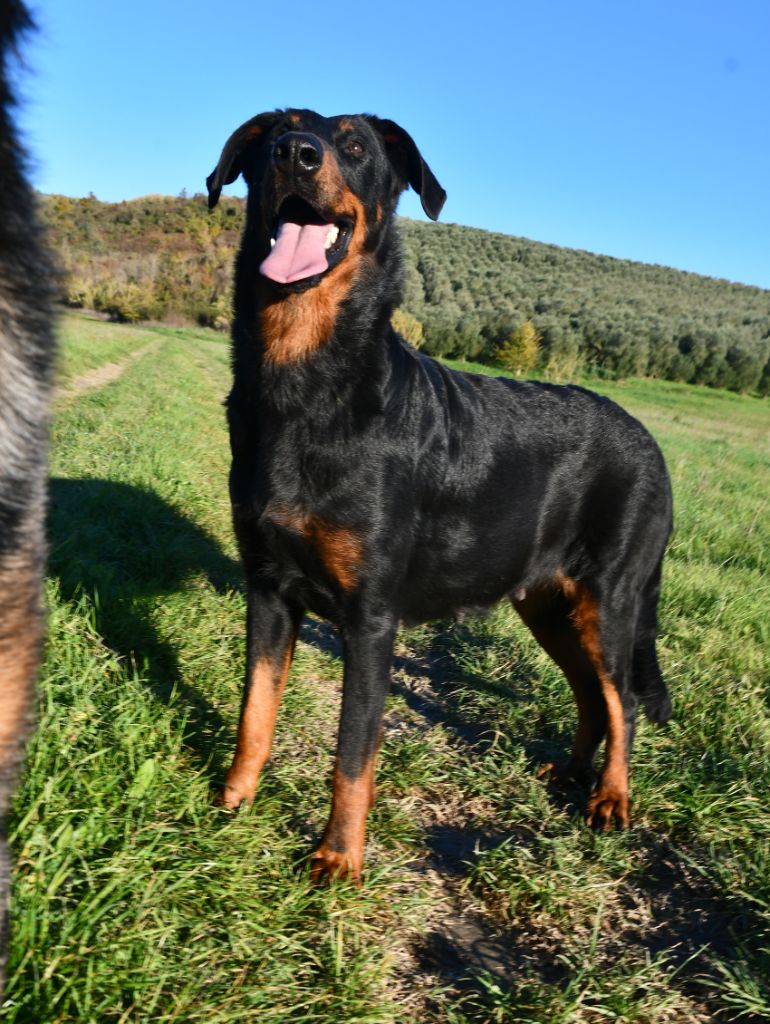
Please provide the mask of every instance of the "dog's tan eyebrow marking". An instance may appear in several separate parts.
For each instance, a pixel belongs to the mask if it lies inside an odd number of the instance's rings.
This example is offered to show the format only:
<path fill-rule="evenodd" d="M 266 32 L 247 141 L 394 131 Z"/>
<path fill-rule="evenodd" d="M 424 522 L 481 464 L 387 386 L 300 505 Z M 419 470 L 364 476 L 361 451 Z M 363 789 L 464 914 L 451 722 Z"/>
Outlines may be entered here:
<path fill-rule="evenodd" d="M 341 131 L 347 132 L 351 132 L 356 129 L 353 124 L 349 119 L 345 118 L 340 121 L 338 126 Z"/>

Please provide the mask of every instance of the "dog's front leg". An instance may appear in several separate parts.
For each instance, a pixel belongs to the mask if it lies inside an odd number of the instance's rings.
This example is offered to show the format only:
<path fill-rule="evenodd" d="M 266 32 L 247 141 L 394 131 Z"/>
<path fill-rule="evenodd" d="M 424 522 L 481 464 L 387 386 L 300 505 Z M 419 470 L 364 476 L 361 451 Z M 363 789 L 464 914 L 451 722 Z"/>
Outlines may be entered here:
<path fill-rule="evenodd" d="M 390 682 L 390 673 L 397 622 L 388 616 L 371 615 L 352 628 L 346 628 L 344 636 L 345 660 L 342 706 L 334 778 L 331 814 L 320 845 L 312 856 L 311 878 L 317 882 L 332 877 L 345 877 L 360 884 L 367 814 L 373 802 L 375 763 L 380 741 L 383 709 Z"/>
<path fill-rule="evenodd" d="M 254 797 L 260 773 L 270 753 L 276 717 L 289 671 L 302 611 L 288 606 L 278 594 L 271 590 L 249 585 L 247 601 L 247 664 L 243 699 L 233 762 L 226 779 L 221 801 L 225 807 L 236 808 L 244 801 L 250 803 Z"/>

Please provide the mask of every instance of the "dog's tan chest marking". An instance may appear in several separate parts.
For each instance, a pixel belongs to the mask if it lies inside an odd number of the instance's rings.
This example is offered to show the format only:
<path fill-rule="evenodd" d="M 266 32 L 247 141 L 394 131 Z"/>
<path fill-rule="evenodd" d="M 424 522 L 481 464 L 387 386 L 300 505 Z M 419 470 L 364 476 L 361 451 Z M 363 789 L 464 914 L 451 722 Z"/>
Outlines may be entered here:
<path fill-rule="evenodd" d="M 330 523 L 319 517 L 298 510 L 270 504 L 263 515 L 264 520 L 302 536 L 318 556 L 328 572 L 344 590 L 349 591 L 355 588 L 359 580 L 363 561 L 363 542 L 354 530 Z"/>

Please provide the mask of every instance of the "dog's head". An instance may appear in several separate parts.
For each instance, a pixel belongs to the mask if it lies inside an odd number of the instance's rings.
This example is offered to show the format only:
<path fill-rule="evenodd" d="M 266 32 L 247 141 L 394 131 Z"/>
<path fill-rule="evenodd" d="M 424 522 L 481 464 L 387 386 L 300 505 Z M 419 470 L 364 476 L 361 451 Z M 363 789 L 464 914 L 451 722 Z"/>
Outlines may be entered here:
<path fill-rule="evenodd" d="M 243 174 L 249 188 L 249 228 L 257 232 L 261 274 L 278 286 L 300 291 L 314 286 L 357 255 L 375 250 L 402 191 L 409 185 L 419 194 L 425 212 L 435 221 L 447 197 L 409 135 L 394 122 L 367 115 L 348 115 L 326 118 L 306 109 L 262 113 L 239 127 L 226 142 L 217 166 L 207 180 L 210 209 L 216 205 L 223 186 Z"/>

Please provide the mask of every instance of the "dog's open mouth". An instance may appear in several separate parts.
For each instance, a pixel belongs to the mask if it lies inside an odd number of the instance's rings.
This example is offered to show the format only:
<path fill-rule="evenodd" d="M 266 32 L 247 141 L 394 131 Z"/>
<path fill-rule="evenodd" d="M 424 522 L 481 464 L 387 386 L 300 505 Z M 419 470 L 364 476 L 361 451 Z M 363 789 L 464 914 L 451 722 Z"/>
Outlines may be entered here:
<path fill-rule="evenodd" d="M 297 196 L 290 196 L 281 204 L 271 239 L 271 251 L 260 266 L 261 274 L 279 284 L 291 284 L 322 275 L 332 269 L 345 255 L 352 233 L 352 218 L 344 216 L 330 221 L 305 200 Z"/>

